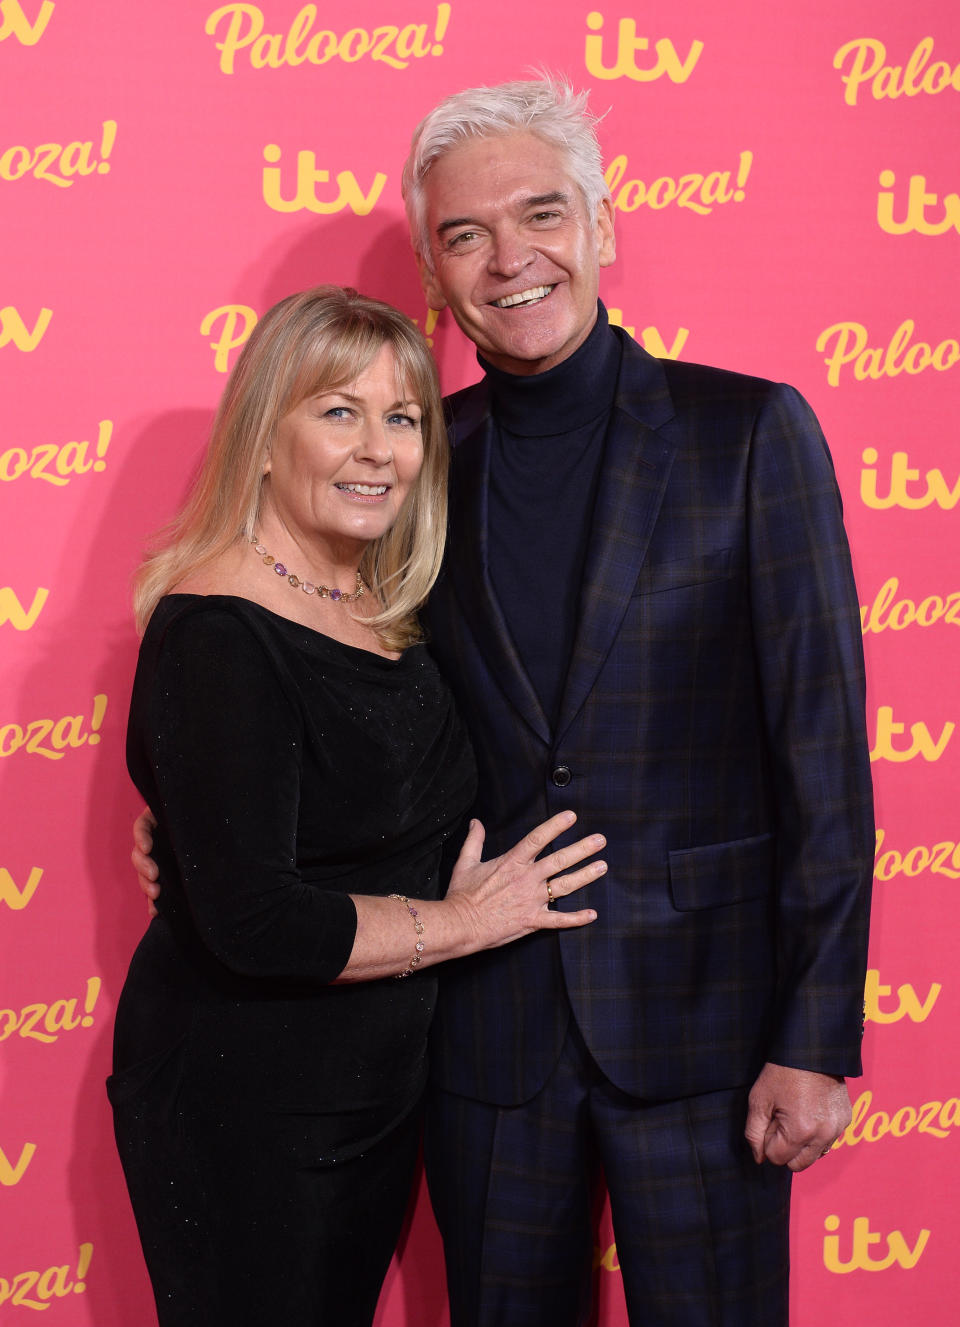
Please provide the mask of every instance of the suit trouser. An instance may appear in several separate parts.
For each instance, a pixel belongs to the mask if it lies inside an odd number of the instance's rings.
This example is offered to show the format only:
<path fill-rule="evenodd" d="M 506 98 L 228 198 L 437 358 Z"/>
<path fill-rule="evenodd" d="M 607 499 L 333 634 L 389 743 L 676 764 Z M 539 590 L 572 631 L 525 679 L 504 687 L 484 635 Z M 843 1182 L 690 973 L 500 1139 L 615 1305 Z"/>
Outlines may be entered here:
<path fill-rule="evenodd" d="M 596 1067 L 572 1021 L 559 1062 L 544 1088 L 529 1103 L 508 1109 L 434 1090 L 428 1105 L 425 1153 L 430 1193 L 445 1246 L 452 1327 L 580 1327 L 589 1314 L 592 1287 L 593 1223 L 601 1174 L 608 1188 L 630 1322 L 637 1327 L 779 1327 L 787 1322 L 789 1196 L 791 1173 L 785 1168 L 755 1164 L 743 1136 L 748 1087 L 669 1102 L 646 1102 L 617 1090 Z"/>

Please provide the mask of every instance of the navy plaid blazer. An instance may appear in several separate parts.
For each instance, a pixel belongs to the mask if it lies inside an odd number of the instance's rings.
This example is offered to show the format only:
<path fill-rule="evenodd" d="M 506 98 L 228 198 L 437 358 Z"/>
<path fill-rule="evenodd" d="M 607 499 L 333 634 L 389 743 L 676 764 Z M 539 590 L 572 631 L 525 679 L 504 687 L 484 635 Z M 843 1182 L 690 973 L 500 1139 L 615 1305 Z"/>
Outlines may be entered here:
<path fill-rule="evenodd" d="M 449 549 L 427 616 L 432 646 L 470 728 L 480 771 L 476 813 L 487 827 L 487 856 L 499 853 L 551 813 L 573 807 L 580 832 L 604 832 L 609 873 L 560 905 L 596 907 L 599 920 L 581 930 L 545 933 L 444 966 L 432 1048 L 434 1081 L 444 1089 L 502 1105 L 520 1104 L 538 1091 L 557 1060 L 570 1009 L 594 1058 L 615 1085 L 641 1098 L 666 1099 L 748 1084 L 765 1061 L 837 1074 L 858 1074 L 874 839 L 859 610 L 832 463 L 815 416 L 799 394 L 787 386 L 695 365 L 654 359 L 616 328 L 624 358 L 609 426 L 583 585 L 556 589 L 579 596 L 580 618 L 558 721 L 552 731 L 507 632 L 487 571 L 487 475 L 493 426 L 483 382 L 451 397 L 453 452 Z"/>

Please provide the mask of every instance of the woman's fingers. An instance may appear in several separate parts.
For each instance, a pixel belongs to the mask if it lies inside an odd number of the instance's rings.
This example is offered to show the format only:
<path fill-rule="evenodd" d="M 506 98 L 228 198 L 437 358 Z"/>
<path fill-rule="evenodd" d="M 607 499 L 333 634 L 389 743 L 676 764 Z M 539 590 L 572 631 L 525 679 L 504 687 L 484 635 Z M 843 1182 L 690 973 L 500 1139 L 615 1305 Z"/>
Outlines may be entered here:
<path fill-rule="evenodd" d="M 552 893 L 555 899 L 566 896 L 576 891 L 605 874 L 608 868 L 606 861 L 600 860 L 588 864 L 575 871 L 564 875 L 552 877 L 549 881 Z"/>
<path fill-rule="evenodd" d="M 586 858 L 593 855 L 605 846 L 606 840 L 602 834 L 593 834 L 560 849 L 537 862 L 537 867 L 542 870 L 545 877 L 552 877 L 575 866 Z"/>
<path fill-rule="evenodd" d="M 457 862 L 466 865 L 476 865 L 481 861 L 483 844 L 485 840 L 485 829 L 481 821 L 475 818 L 470 821 L 469 829 L 459 852 Z"/>
<path fill-rule="evenodd" d="M 527 862 L 533 861 L 553 840 L 572 826 L 577 818 L 573 811 L 564 811 L 553 816 L 535 827 L 516 844 L 505 856 Z"/>
<path fill-rule="evenodd" d="M 542 914 L 539 923 L 539 929 L 570 929 L 584 926 L 596 920 L 598 914 L 590 908 L 571 912 L 548 911 Z"/>
<path fill-rule="evenodd" d="M 584 863 L 584 859 L 595 855 L 607 844 L 603 834 L 590 834 L 541 858 L 540 853 L 577 821 L 574 811 L 560 812 L 537 826 L 501 857 L 484 863 L 482 853 L 486 833 L 480 820 L 472 819 L 454 871 L 448 900 L 457 899 L 484 915 L 487 902 L 492 906 L 499 932 L 505 915 L 510 918 L 506 936 L 498 934 L 495 945 L 541 927 L 567 929 L 589 924 L 598 916 L 593 909 L 558 912 L 550 911 L 549 904 L 577 891 L 606 873 L 608 864 L 600 859 Z"/>

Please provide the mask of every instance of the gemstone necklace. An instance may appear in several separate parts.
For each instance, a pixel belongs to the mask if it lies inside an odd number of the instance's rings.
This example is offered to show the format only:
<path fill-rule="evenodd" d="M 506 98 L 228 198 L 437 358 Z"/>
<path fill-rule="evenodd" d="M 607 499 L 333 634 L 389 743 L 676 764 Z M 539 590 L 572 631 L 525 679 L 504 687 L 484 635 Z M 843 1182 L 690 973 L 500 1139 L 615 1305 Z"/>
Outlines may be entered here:
<path fill-rule="evenodd" d="M 356 574 L 356 589 L 350 593 L 321 584 L 317 585 L 300 579 L 296 574 L 289 572 L 284 564 L 276 560 L 254 536 L 250 541 L 266 566 L 271 567 L 278 576 L 284 577 L 293 588 L 300 589 L 307 595 L 315 594 L 322 598 L 327 597 L 336 602 L 351 603 L 359 599 L 364 592 L 365 588 L 359 568 Z"/>

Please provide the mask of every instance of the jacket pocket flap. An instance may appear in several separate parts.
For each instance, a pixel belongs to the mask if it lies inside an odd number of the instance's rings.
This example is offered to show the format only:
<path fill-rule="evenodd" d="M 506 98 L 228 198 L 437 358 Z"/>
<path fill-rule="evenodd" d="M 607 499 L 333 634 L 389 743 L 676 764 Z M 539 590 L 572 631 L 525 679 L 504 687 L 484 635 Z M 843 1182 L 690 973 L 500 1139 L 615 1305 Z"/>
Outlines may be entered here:
<path fill-rule="evenodd" d="M 671 851 L 669 855 L 670 886 L 675 908 L 684 911 L 725 906 L 761 897 L 771 889 L 775 847 L 774 837 L 771 832 L 742 839 Z"/>
<path fill-rule="evenodd" d="M 640 570 L 633 595 L 649 594 L 705 583 L 724 578 L 730 574 L 733 550 L 727 547 L 698 558 L 684 558 L 666 561 L 645 563 Z"/>

